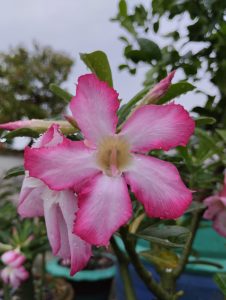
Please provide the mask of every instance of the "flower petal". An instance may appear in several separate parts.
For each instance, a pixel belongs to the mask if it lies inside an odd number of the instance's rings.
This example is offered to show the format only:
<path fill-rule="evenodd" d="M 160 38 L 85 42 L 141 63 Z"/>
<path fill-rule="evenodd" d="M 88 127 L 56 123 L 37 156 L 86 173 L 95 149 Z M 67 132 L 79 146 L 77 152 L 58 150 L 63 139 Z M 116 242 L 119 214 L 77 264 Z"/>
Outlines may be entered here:
<path fill-rule="evenodd" d="M 96 164 L 95 155 L 95 151 L 86 147 L 83 142 L 73 142 L 70 140 L 65 138 L 63 142 L 54 147 L 46 148 L 32 149 L 28 147 L 25 150 L 25 169 L 29 171 L 30 176 L 38 178 L 45 182 L 49 187 L 50 189 L 57 190 L 63 190 L 69 188 L 73 188 L 76 184 L 80 184 L 85 180 L 95 175 L 100 171 Z"/>
<path fill-rule="evenodd" d="M 171 104 L 165 105 L 145 105 L 136 110 L 126 122 L 120 134 L 126 138 L 131 145 L 131 151 L 137 151 L 146 152 L 152 149 L 159 149 L 168 150 L 173 147 L 180 146 L 178 145 L 185 146 L 187 143 L 194 130 L 195 123 L 188 113 L 181 105 Z"/>
<path fill-rule="evenodd" d="M 214 220 L 213 226 L 214 228 L 221 236 L 226 237 L 226 209 L 224 209 L 220 212 L 219 212 Z"/>
<path fill-rule="evenodd" d="M 92 254 L 91 247 L 91 245 L 84 241 L 79 237 L 73 234 L 72 231 L 74 219 L 74 216 L 78 208 L 77 203 L 77 198 L 72 191 L 68 190 L 66 191 L 62 191 L 61 193 L 61 197 L 59 200 L 59 205 L 64 219 L 67 227 L 67 234 L 69 242 L 70 249 L 71 269 L 71 276 L 75 274 L 77 272 L 84 268 Z"/>
<path fill-rule="evenodd" d="M 95 177 L 92 182 L 87 185 L 78 196 L 79 202 L 79 208 L 74 226 L 74 233 L 80 236 L 84 240 L 95 245 L 107 245 L 112 234 L 121 226 L 126 223 L 131 216 L 132 212 L 132 207 L 126 183 L 123 177 L 111 177 L 101 174 Z"/>
<path fill-rule="evenodd" d="M 32 148 L 49 147 L 54 146 L 63 142 L 64 137 L 60 131 L 59 128 L 60 126 L 57 124 L 52 124 L 49 129 L 42 135 L 37 140 L 32 146 Z"/>
<path fill-rule="evenodd" d="M 192 200 L 192 194 L 190 190 L 186 188 L 180 177 L 178 171 L 175 166 L 168 162 L 163 161 L 153 157 L 141 155 L 134 155 L 133 163 L 128 171 L 124 173 L 127 182 L 130 186 L 132 191 L 140 202 L 143 204 L 148 215 L 152 217 L 167 219 L 172 219 L 180 217 L 183 214 L 190 204 Z"/>
<path fill-rule="evenodd" d="M 99 142 L 101 138 L 105 136 L 114 134 L 116 127 L 118 119 L 116 113 L 118 109 L 119 105 L 118 94 L 113 88 L 109 87 L 107 83 L 101 81 L 93 74 L 89 74 L 79 77 L 78 82 L 76 93 L 76 96 L 73 97 L 70 104 L 70 108 L 75 119 L 78 125 L 85 137 L 87 139 L 95 144 Z"/>
<path fill-rule="evenodd" d="M 59 219 L 58 221 L 59 215 L 59 211 L 58 213 L 59 208 L 58 204 L 53 201 L 56 199 L 52 198 L 54 199 L 46 199 L 43 201 L 44 205 L 44 213 L 46 226 L 48 238 L 54 255 L 57 255 L 57 253 L 60 249 L 61 243 L 60 236 Z"/>
<path fill-rule="evenodd" d="M 21 217 L 35 217 L 42 216 L 44 215 L 43 206 L 43 201 L 41 197 L 42 193 L 46 188 L 46 187 L 43 182 L 36 178 L 31 178 L 33 177 L 26 176 L 24 179 L 19 199 L 19 203 L 18 208 L 17 210 Z"/>
<path fill-rule="evenodd" d="M 203 218 L 210 220 L 213 220 L 218 213 L 224 208 L 224 206 L 220 199 L 221 197 L 217 195 L 213 196 L 211 196 L 205 199 L 203 202 L 208 208 L 205 211 L 203 215 Z"/>

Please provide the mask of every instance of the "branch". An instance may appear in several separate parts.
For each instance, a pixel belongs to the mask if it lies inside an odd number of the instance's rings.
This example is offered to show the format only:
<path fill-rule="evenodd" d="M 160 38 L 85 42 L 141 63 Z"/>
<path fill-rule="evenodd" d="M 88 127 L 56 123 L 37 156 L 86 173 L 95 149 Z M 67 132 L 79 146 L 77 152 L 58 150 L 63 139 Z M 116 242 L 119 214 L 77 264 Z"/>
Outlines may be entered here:
<path fill-rule="evenodd" d="M 191 233 L 185 245 L 184 251 L 180 260 L 178 267 L 174 270 L 172 274 L 175 279 L 177 279 L 181 274 L 183 272 L 188 261 L 189 256 L 192 249 L 193 242 L 196 235 L 197 230 L 199 226 L 199 223 L 201 219 L 203 212 L 203 211 L 204 210 L 193 213 L 193 215 L 190 229 L 191 231 Z"/>
<path fill-rule="evenodd" d="M 128 267 L 129 263 L 130 262 L 128 257 L 125 254 L 119 247 L 113 236 L 111 239 L 111 245 L 118 260 L 119 264 L 120 271 L 124 285 L 126 298 L 128 300 L 136 300 L 136 297 L 135 292 L 133 288 L 133 284 L 130 276 Z"/>
<path fill-rule="evenodd" d="M 172 296 L 167 293 L 153 278 L 151 273 L 146 270 L 135 250 L 134 242 L 128 237 L 128 233 L 125 227 L 123 229 L 123 226 L 120 230 L 121 236 L 125 246 L 126 250 L 135 269 L 138 274 L 145 284 L 149 290 L 150 291 L 156 295 L 160 300 L 177 300 L 179 295 L 176 294 Z"/>

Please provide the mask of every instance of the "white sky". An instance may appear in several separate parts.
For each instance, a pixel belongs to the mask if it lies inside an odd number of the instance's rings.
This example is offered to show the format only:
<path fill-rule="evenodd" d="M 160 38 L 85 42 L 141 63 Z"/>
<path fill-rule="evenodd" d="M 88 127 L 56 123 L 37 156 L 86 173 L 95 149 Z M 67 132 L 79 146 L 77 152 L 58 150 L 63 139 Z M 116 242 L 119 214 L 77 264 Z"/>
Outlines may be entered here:
<path fill-rule="evenodd" d="M 117 68 L 119 64 L 123 62 L 122 52 L 123 46 L 118 37 L 123 34 L 123 30 L 115 23 L 110 22 L 110 18 L 116 16 L 118 0 L 41 0 L 37 1 L 31 0 L 0 0 L 1 6 L 0 31 L 0 51 L 7 51 L 10 47 L 14 47 L 20 44 L 30 48 L 33 40 L 37 41 L 43 46 L 48 45 L 52 47 L 56 50 L 62 50 L 69 54 L 76 62 L 72 74 L 66 86 L 69 88 L 70 92 L 74 94 L 77 77 L 87 72 L 86 68 L 80 60 L 79 55 L 80 52 L 91 52 L 97 50 L 102 50 L 106 52 L 109 58 L 112 69 L 115 89 L 119 92 L 121 98 L 127 101 L 137 92 L 142 88 L 141 84 L 144 78 L 145 69 L 141 66 L 136 76 L 131 76 L 125 71 L 120 73 Z M 189 109 L 198 101 L 200 103 L 204 101 L 191 93 L 179 100 Z M 173 82 L 180 80 L 180 74 L 177 74 Z M 150 0 L 142 0 L 147 4 Z M 134 0 L 131 4 L 139 2 Z"/>

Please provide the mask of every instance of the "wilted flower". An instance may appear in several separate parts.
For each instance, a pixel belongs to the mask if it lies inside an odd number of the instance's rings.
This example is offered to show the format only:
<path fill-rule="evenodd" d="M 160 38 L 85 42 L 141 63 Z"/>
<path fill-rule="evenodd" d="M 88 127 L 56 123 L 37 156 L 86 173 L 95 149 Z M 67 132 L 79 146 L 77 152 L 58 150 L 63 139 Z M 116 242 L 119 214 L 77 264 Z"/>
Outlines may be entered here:
<path fill-rule="evenodd" d="M 150 150 L 157 149 L 167 150 L 180 145 L 185 146 L 194 130 L 194 122 L 181 105 L 171 104 L 162 106 L 154 105 L 145 105 L 137 109 L 124 124 L 120 133 L 115 134 L 118 119 L 116 114 L 119 106 L 118 94 L 104 82 L 100 81 L 93 73 L 79 77 L 77 91 L 70 104 L 71 111 L 85 139 L 84 141 L 72 141 L 63 137 L 63 142 L 51 147 L 33 148 L 26 147 L 25 152 L 25 166 L 31 176 L 40 179 L 48 185 L 51 189 L 60 191 L 73 188 L 78 194 L 79 208 L 74 226 L 74 233 L 79 235 L 83 239 L 92 244 L 99 245 L 107 245 L 111 236 L 119 227 L 127 222 L 132 214 L 132 207 L 128 190 L 127 184 L 140 202 L 144 205 L 146 211 L 149 216 L 169 219 L 181 216 L 192 201 L 192 193 L 183 183 L 175 166 L 168 162 L 146 155 Z"/>
<path fill-rule="evenodd" d="M 217 194 L 209 197 L 204 200 L 204 204 L 207 206 L 207 210 L 205 212 L 203 216 L 205 219 L 212 220 L 213 222 L 213 228 L 221 235 L 225 237 L 226 237 L 226 176 L 225 174 L 223 189 Z"/>

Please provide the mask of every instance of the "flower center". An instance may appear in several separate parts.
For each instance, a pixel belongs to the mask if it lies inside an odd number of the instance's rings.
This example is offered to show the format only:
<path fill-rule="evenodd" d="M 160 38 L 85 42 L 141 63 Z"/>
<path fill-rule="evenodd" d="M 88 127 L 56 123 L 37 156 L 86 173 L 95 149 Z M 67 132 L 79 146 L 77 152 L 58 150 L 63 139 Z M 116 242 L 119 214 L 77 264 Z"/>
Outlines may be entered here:
<path fill-rule="evenodd" d="M 117 136 L 110 136 L 106 137 L 99 143 L 97 151 L 97 162 L 100 167 L 104 172 L 106 175 L 111 176 L 116 176 L 121 174 L 124 169 L 128 166 L 131 161 L 131 155 L 129 149 L 129 145 L 125 139 L 116 135 Z"/>

